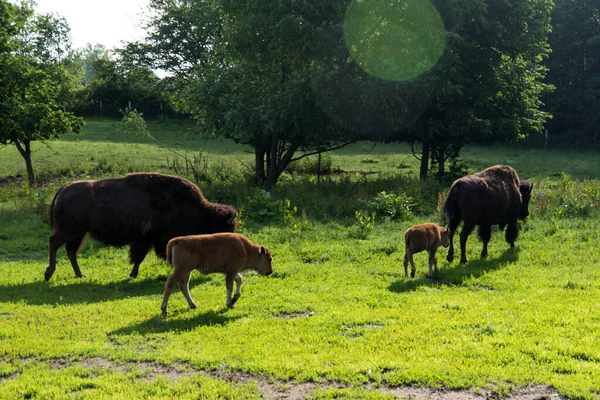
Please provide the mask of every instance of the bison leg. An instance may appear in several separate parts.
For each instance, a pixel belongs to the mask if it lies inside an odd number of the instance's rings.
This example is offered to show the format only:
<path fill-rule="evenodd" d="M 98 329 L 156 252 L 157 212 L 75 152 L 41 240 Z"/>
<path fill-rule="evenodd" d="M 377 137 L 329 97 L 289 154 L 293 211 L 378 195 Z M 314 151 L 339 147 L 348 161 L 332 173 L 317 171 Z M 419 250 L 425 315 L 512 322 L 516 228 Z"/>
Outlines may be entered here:
<path fill-rule="evenodd" d="M 226 303 L 227 307 L 232 308 L 237 301 L 241 295 L 241 291 L 242 277 L 238 272 L 236 275 L 228 274 L 226 277 L 227 299 Z M 234 281 L 236 285 L 236 292 L 232 297 L 233 285 Z"/>
<path fill-rule="evenodd" d="M 56 255 L 57 251 L 62 245 L 66 243 L 66 241 L 62 236 L 57 234 L 52 234 L 49 239 L 49 264 L 45 272 L 45 280 L 47 281 L 51 278 L 55 271 L 56 267 Z"/>
<path fill-rule="evenodd" d="M 451 263 L 454 259 L 454 251 L 453 240 L 454 234 L 457 230 L 460 223 L 460 218 L 454 218 L 449 220 L 448 230 L 449 232 L 449 246 L 447 256 L 447 261 Z"/>
<path fill-rule="evenodd" d="M 452 262 L 454 259 L 454 250 L 453 241 L 454 231 L 450 231 L 450 229 L 448 234 L 449 236 L 449 246 L 447 256 L 446 258 L 448 262 Z"/>
<path fill-rule="evenodd" d="M 483 244 L 483 248 L 481 254 L 481 258 L 483 258 L 487 257 L 488 253 L 488 244 L 491 238 L 491 225 L 479 225 L 478 230 L 478 235 L 481 240 L 482 240 Z"/>
<path fill-rule="evenodd" d="M 517 220 L 516 218 L 512 219 L 511 217 L 511 219 L 507 225 L 507 228 L 505 232 L 505 239 L 506 241 L 510 246 L 512 248 L 514 247 L 514 243 L 516 239 L 518 234 Z"/>
<path fill-rule="evenodd" d="M 143 261 L 145 257 L 148 252 L 152 247 L 152 243 L 145 241 L 138 241 L 132 243 L 130 247 L 130 260 L 134 265 L 130 273 L 130 277 L 137 278 L 139 271 L 139 266 Z"/>
<path fill-rule="evenodd" d="M 176 270 L 167 280 L 164 291 L 162 305 L 161 304 L 162 315 L 165 316 L 167 315 L 167 307 L 169 298 L 175 286 L 180 283 L 183 278 Z"/>
<path fill-rule="evenodd" d="M 431 278 L 432 276 L 432 266 L 434 266 L 436 274 L 438 271 L 436 253 L 435 249 L 432 251 L 428 251 L 429 256 L 428 265 L 428 277 Z"/>
<path fill-rule="evenodd" d="M 407 278 L 408 276 L 408 267 L 407 269 L 409 262 L 411 265 L 411 277 L 414 278 L 416 271 L 416 269 L 413 258 L 413 253 L 409 250 L 407 250 L 404 256 L 403 264 L 404 266 L 405 277 Z"/>
<path fill-rule="evenodd" d="M 191 309 L 196 309 L 197 307 L 190 295 L 189 290 L 189 283 L 191 276 L 191 271 L 183 277 L 179 282 L 179 287 L 183 294 L 189 305 Z M 165 307 L 166 309 L 166 304 Z"/>
<path fill-rule="evenodd" d="M 82 246 L 85 235 L 82 235 L 76 239 L 68 241 L 65 246 L 68 257 L 70 261 L 76 277 L 83 277 L 83 275 L 78 264 L 77 257 L 78 252 Z"/>
<path fill-rule="evenodd" d="M 475 224 L 468 222 L 464 221 L 463 227 L 460 234 L 460 240 L 461 258 L 460 263 L 463 264 L 467 262 L 466 255 L 466 244 L 468 237 L 471 233 L 475 227 Z"/>

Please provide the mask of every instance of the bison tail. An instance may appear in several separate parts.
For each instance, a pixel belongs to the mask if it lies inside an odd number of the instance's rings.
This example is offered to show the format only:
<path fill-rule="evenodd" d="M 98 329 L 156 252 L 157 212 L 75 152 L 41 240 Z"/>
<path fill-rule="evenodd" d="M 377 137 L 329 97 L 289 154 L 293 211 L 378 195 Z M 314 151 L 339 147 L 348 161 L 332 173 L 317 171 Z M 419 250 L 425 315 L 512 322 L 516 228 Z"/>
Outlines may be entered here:
<path fill-rule="evenodd" d="M 60 192 L 63 190 L 64 186 L 57 191 L 52 200 L 51 204 L 49 208 L 50 225 L 53 229 L 55 226 L 55 222 L 56 224 L 55 218 L 55 214 L 54 212 L 56 201 L 58 197 Z"/>
<path fill-rule="evenodd" d="M 169 241 L 168 245 L 167 243 L 166 254 L 166 260 L 168 265 L 172 267 L 172 259 L 173 243 L 172 241 Z"/>
<path fill-rule="evenodd" d="M 461 186 L 459 181 L 456 181 L 451 187 L 447 195 L 446 201 L 443 206 L 443 210 L 450 221 L 456 218 L 460 218 L 460 215 L 456 215 L 460 213 L 459 207 L 459 198 L 460 186 Z"/>

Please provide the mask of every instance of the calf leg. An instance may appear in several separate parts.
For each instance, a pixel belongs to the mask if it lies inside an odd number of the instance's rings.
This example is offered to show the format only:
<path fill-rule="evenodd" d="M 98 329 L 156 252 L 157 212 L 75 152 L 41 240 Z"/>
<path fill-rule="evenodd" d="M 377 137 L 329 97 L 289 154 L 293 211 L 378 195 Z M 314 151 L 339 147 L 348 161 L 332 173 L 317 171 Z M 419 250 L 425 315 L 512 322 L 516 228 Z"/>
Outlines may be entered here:
<path fill-rule="evenodd" d="M 62 235 L 56 233 L 51 235 L 49 239 L 49 248 L 48 246 L 49 254 L 49 264 L 45 272 L 45 280 L 48 281 L 52 276 L 55 271 L 56 267 L 56 255 L 57 251 L 62 245 L 66 243 L 66 241 Z"/>
<path fill-rule="evenodd" d="M 77 257 L 78 252 L 82 246 L 85 235 L 83 235 L 75 239 L 71 240 L 66 243 L 65 247 L 68 257 L 70 261 L 76 277 L 83 277 L 83 275 L 78 264 Z"/>
<path fill-rule="evenodd" d="M 483 258 L 487 257 L 488 253 L 488 244 L 491 238 L 491 225 L 479 225 L 478 230 L 478 235 L 481 240 L 482 240 L 483 244 L 483 248 L 481 254 L 481 258 Z"/>
<path fill-rule="evenodd" d="M 163 317 L 167 315 L 167 307 L 169 298 L 176 284 L 180 284 L 180 288 L 181 286 L 180 282 L 187 276 L 188 280 L 185 284 L 185 287 L 188 287 L 190 272 L 186 274 L 183 274 L 175 269 L 175 270 L 171 276 L 167 280 L 165 286 L 161 308 Z M 188 298 L 184 292 L 186 299 Z M 189 297 L 189 290 L 187 294 Z"/>
<path fill-rule="evenodd" d="M 197 307 L 190 295 L 189 290 L 189 283 L 191 276 L 191 271 L 183 277 L 179 282 L 179 286 L 183 294 L 189 305 L 191 309 L 196 309 Z M 166 309 L 166 304 L 165 307 Z"/>
<path fill-rule="evenodd" d="M 238 272 L 234 274 L 227 274 L 226 278 L 227 298 L 226 303 L 227 307 L 232 308 L 239 298 L 241 294 L 241 290 L 242 278 Z M 235 295 L 232 296 L 234 281 L 236 285 L 236 290 Z"/>
<path fill-rule="evenodd" d="M 134 265 L 130 273 L 130 278 L 137 278 L 139 271 L 139 266 L 143 261 L 146 255 L 151 248 L 152 247 L 152 243 L 148 241 L 138 241 L 132 243 L 130 247 L 130 260 Z"/>
<path fill-rule="evenodd" d="M 464 221 L 463 227 L 460 234 L 460 238 L 461 258 L 460 263 L 463 264 L 467 262 L 466 255 L 466 244 L 468 237 L 473 230 L 475 226 L 472 222 L 468 222 Z"/>
<path fill-rule="evenodd" d="M 435 269 L 436 274 L 438 271 L 436 253 L 437 248 L 436 250 L 432 250 L 428 251 L 429 258 L 428 263 L 428 277 L 431 278 L 432 276 L 432 266 L 436 267 L 435 268 Z"/>
<path fill-rule="evenodd" d="M 411 277 L 414 278 L 416 271 L 416 269 L 413 258 L 413 252 L 409 250 L 408 249 L 405 253 L 403 262 L 404 266 L 405 277 L 408 277 L 408 264 L 410 261 L 411 267 Z"/>

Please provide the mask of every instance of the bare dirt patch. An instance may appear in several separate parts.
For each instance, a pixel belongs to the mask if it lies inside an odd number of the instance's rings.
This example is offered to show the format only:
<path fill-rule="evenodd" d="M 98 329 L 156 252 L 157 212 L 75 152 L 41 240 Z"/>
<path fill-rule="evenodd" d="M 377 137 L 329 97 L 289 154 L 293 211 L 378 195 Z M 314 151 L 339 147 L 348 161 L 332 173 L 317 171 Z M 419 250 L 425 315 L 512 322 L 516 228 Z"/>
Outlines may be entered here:
<path fill-rule="evenodd" d="M 306 312 L 298 313 L 282 313 L 278 315 L 278 318 L 298 318 L 309 317 L 315 314 L 311 311 L 304 311 Z"/>
<path fill-rule="evenodd" d="M 56 369 L 68 368 L 72 366 L 80 366 L 92 369 L 109 369 L 122 373 L 128 373 L 132 368 L 144 373 L 144 379 L 151 380 L 161 377 L 174 381 L 200 374 L 215 379 L 223 380 L 236 385 L 241 384 L 254 383 L 259 389 L 265 399 L 288 400 L 303 400 L 309 398 L 317 390 L 343 389 L 353 387 L 348 385 L 337 382 L 326 381 L 322 382 L 305 382 L 301 383 L 272 380 L 264 376 L 223 369 L 211 371 L 195 369 L 184 363 L 175 363 L 167 365 L 144 362 L 135 362 L 119 363 L 100 357 L 73 361 L 57 359 L 49 362 L 50 367 Z M 366 384 L 359 387 L 363 389 L 378 391 L 385 394 L 390 394 L 399 399 L 422 400 L 477 400 L 498 399 L 521 400 L 561 400 L 567 398 L 560 395 L 556 389 L 547 386 L 537 385 L 513 390 L 505 397 L 490 389 L 483 389 L 475 390 L 471 389 L 459 390 L 442 389 L 412 386 L 393 387 L 386 385 L 376 386 L 372 384 Z M 23 360 L 25 364 L 34 360 L 28 358 Z M 9 380 L 12 376 L 3 378 Z"/>

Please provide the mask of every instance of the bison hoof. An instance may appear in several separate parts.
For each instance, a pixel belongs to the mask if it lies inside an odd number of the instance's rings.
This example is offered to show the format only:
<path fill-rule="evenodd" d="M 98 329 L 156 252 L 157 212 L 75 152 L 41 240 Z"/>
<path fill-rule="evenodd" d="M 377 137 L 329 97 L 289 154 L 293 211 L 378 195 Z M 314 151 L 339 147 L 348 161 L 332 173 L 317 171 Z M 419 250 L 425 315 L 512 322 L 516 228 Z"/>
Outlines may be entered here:
<path fill-rule="evenodd" d="M 454 258 L 454 255 L 447 255 L 446 259 L 447 259 L 448 262 L 453 262 Z"/>
<path fill-rule="evenodd" d="M 465 259 L 461 259 L 460 262 L 460 264 L 466 264 L 467 262 L 467 260 Z"/>
<path fill-rule="evenodd" d="M 52 277 L 53 273 L 53 272 L 46 271 L 44 276 L 46 281 L 50 281 L 48 280 Z"/>
<path fill-rule="evenodd" d="M 131 272 L 129 276 L 132 278 L 137 278 L 138 274 L 133 272 Z"/>
<path fill-rule="evenodd" d="M 234 304 L 239 300 L 240 296 L 240 294 L 235 294 L 231 300 L 230 303 L 227 304 L 227 307 L 232 308 L 233 308 Z"/>
<path fill-rule="evenodd" d="M 161 308 L 162 314 L 162 316 L 167 316 L 167 309 L 165 308 L 163 308 L 165 309 Z"/>
<path fill-rule="evenodd" d="M 414 278 L 415 276 L 415 271 L 412 271 L 411 274 L 411 278 Z"/>

